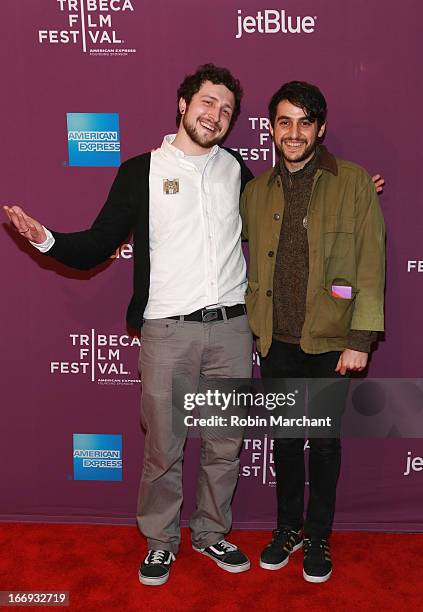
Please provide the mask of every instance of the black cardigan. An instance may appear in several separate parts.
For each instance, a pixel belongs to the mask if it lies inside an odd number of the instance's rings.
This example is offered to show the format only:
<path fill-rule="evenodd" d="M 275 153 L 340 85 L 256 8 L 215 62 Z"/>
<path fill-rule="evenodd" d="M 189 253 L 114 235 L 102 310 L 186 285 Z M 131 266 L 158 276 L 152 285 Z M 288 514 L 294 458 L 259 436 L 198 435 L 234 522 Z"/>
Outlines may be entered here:
<path fill-rule="evenodd" d="M 132 231 L 134 247 L 133 294 L 127 310 L 126 321 L 131 328 L 140 329 L 142 322 L 142 316 L 148 300 L 150 280 L 149 234 L 149 177 L 151 153 L 146 153 L 130 159 L 121 164 L 108 196 L 107 200 L 90 229 L 81 232 L 61 233 L 51 230 L 55 240 L 53 247 L 46 253 L 62 263 L 77 269 L 87 270 L 107 260 Z M 225 147 L 225 149 L 235 157 L 241 166 L 241 194 L 247 182 L 254 177 L 238 153 Z"/>

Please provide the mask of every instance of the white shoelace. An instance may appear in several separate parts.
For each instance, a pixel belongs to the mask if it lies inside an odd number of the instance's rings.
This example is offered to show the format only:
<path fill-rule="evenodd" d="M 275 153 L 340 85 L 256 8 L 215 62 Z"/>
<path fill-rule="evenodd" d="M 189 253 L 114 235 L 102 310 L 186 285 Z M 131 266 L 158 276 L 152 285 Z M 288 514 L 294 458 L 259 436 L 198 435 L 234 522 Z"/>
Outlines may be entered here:
<path fill-rule="evenodd" d="M 235 551 L 237 550 L 237 546 L 234 545 L 227 541 L 223 539 L 224 540 L 219 541 L 217 544 L 223 548 L 226 552 L 230 552 Z"/>
<path fill-rule="evenodd" d="M 145 560 L 145 563 L 152 564 L 163 564 L 165 559 L 165 557 L 168 551 L 160 550 L 154 550 L 149 551 Z M 170 551 L 170 557 L 173 562 L 175 560 L 175 556 Z"/>

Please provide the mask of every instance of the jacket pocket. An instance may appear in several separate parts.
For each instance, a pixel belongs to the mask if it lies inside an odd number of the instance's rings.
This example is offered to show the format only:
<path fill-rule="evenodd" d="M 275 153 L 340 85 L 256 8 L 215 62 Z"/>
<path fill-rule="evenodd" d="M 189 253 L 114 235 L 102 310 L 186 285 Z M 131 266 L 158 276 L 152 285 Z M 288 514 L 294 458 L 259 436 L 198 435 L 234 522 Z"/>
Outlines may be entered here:
<path fill-rule="evenodd" d="M 335 215 L 328 215 L 324 223 L 324 251 L 326 259 L 331 257 L 340 258 L 346 257 L 351 255 L 354 244 L 354 231 L 355 221 L 353 217 L 339 217 Z"/>
<path fill-rule="evenodd" d="M 248 284 L 247 289 L 245 295 L 245 300 L 248 317 L 249 324 L 252 331 L 254 335 L 259 336 L 260 327 L 259 323 L 260 319 L 259 312 L 259 283 L 254 281 L 248 280 Z"/>
<path fill-rule="evenodd" d="M 354 304 L 356 295 L 356 291 L 352 290 L 352 296 L 350 299 L 346 298 L 337 298 L 333 297 L 328 289 L 322 287 L 316 299 L 316 309 L 314 318 L 310 327 L 310 335 L 314 338 L 345 338 L 349 332 L 354 309 Z"/>

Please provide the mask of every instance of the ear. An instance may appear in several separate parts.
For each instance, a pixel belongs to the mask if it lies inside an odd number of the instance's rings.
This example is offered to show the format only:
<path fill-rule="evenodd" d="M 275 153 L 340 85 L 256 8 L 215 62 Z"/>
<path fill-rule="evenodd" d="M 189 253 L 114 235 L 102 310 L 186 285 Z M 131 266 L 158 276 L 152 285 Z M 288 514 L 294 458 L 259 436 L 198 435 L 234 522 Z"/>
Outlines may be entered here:
<path fill-rule="evenodd" d="M 187 105 L 185 99 L 181 97 L 179 100 L 179 110 L 182 116 L 185 113 Z"/>
<path fill-rule="evenodd" d="M 324 123 L 320 128 L 319 132 L 318 133 L 318 137 L 321 138 L 322 138 L 325 132 L 326 128 L 326 123 Z"/>
<path fill-rule="evenodd" d="M 269 132 L 271 136 L 271 137 L 273 141 L 274 136 L 274 132 L 273 127 L 269 121 Z"/>

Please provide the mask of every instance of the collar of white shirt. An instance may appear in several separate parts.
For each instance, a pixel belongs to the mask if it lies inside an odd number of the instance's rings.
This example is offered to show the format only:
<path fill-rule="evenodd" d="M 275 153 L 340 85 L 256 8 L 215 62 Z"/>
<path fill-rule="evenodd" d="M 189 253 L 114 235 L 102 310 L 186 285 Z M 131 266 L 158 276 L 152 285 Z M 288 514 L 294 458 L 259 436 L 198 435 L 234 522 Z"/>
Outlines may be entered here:
<path fill-rule="evenodd" d="M 192 162 L 184 158 L 189 157 L 183 151 L 176 147 L 172 144 L 175 138 L 176 138 L 176 134 L 169 134 L 164 137 L 161 147 L 161 151 L 163 155 L 178 159 L 186 163 L 191 164 Z M 218 153 L 219 149 L 219 145 L 215 145 L 208 151 L 208 158 L 214 157 Z"/>

